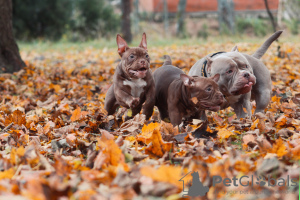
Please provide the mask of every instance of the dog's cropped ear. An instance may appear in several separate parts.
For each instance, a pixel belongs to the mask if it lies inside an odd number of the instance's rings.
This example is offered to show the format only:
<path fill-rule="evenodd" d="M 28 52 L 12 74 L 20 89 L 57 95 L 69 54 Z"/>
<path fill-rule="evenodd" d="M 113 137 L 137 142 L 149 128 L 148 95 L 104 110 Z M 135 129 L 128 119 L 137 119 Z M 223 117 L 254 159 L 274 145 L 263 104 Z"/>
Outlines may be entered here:
<path fill-rule="evenodd" d="M 231 51 L 232 52 L 239 52 L 238 49 L 238 47 L 236 46 L 234 46 Z"/>
<path fill-rule="evenodd" d="M 139 46 L 139 47 L 143 48 L 147 50 L 147 46 L 146 33 L 143 33 L 141 42 Z"/>
<path fill-rule="evenodd" d="M 207 64 L 206 69 L 209 74 L 211 71 L 211 65 L 213 61 L 211 57 L 210 56 L 206 56 L 206 58 Z"/>
<path fill-rule="evenodd" d="M 123 53 L 127 50 L 129 49 L 129 48 L 125 40 L 118 34 L 117 35 L 116 40 L 118 47 L 118 52 L 121 57 L 122 57 Z"/>
<path fill-rule="evenodd" d="M 211 79 L 217 83 L 220 77 L 220 74 L 217 74 L 212 77 L 210 77 Z"/>
<path fill-rule="evenodd" d="M 191 87 L 194 86 L 194 78 L 189 76 L 185 74 L 180 74 L 180 78 L 183 82 L 185 86 Z"/>

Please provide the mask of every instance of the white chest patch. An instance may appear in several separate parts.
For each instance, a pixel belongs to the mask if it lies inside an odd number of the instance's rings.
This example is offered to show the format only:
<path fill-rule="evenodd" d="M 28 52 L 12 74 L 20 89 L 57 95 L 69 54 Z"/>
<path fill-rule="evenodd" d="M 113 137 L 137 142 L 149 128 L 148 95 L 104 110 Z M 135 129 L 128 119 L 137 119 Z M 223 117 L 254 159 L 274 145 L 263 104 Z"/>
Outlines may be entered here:
<path fill-rule="evenodd" d="M 235 96 L 231 96 L 227 97 L 227 100 L 229 104 L 236 104 L 234 103 L 238 102 L 239 98 L 240 100 L 241 95 L 237 95 Z"/>
<path fill-rule="evenodd" d="M 127 85 L 131 87 L 131 95 L 134 97 L 140 97 L 141 93 L 144 91 L 144 87 L 147 85 L 146 81 L 140 78 L 138 79 L 132 79 L 131 81 L 129 80 L 124 80 L 123 83 L 125 85 Z"/>

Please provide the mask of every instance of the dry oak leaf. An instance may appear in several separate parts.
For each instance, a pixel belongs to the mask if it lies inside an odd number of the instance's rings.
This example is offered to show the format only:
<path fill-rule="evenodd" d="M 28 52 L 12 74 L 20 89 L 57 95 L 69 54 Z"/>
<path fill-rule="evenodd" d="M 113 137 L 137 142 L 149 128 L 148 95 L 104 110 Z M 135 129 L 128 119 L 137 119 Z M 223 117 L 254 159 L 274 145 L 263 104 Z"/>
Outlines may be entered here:
<path fill-rule="evenodd" d="M 224 139 L 225 139 L 231 136 L 231 135 L 235 135 L 235 134 L 228 130 L 226 129 L 228 128 L 222 128 L 218 131 L 217 135 L 218 133 L 219 138 Z"/>
<path fill-rule="evenodd" d="M 249 134 L 244 136 L 243 137 L 243 141 L 246 145 L 247 144 L 251 142 L 254 143 L 258 143 L 255 141 L 255 137 L 251 134 Z"/>
<path fill-rule="evenodd" d="M 25 114 L 19 110 L 16 110 L 8 116 L 5 121 L 5 124 L 6 126 L 10 124 L 11 123 L 13 123 L 21 126 L 21 125 L 25 124 L 24 125 L 26 124 Z"/>
<path fill-rule="evenodd" d="M 173 147 L 173 143 L 171 142 L 164 142 L 162 138 L 161 134 L 158 130 L 154 129 L 154 130 L 151 137 L 151 142 L 147 147 L 145 150 L 145 153 L 151 156 L 157 157 L 161 157 L 167 152 L 168 152 L 172 151 Z"/>
<path fill-rule="evenodd" d="M 145 166 L 140 169 L 140 173 L 144 176 L 146 176 L 152 178 L 154 181 L 165 182 L 169 183 L 176 186 L 182 190 L 183 186 L 181 181 L 178 181 L 189 171 L 182 171 L 181 167 L 176 166 L 172 166 L 162 165 L 157 169 L 153 168 L 155 167 Z M 187 183 L 191 180 L 192 176 L 186 176 L 184 180 L 185 180 L 185 183 Z"/>
<path fill-rule="evenodd" d="M 174 127 L 171 123 L 166 123 L 168 122 L 161 121 L 161 124 L 160 131 L 166 135 L 174 135 L 174 136 L 179 134 L 178 126 Z"/>
<path fill-rule="evenodd" d="M 137 141 L 144 142 L 142 143 L 149 144 L 151 141 L 152 134 L 155 129 L 159 129 L 160 128 L 160 124 L 158 123 L 151 123 L 147 125 L 144 125 L 141 131 L 141 135 L 140 133 L 137 137 Z"/>
<path fill-rule="evenodd" d="M 269 149 L 272 149 L 272 146 L 268 140 L 262 137 L 258 137 L 260 138 L 256 138 L 256 141 L 259 147 L 262 152 L 267 152 L 272 151 Z"/>
<path fill-rule="evenodd" d="M 289 103 L 287 102 L 282 103 L 280 108 L 282 112 L 283 111 L 286 115 L 294 114 L 296 112 L 297 106 L 298 105 L 294 104 L 291 100 Z"/>

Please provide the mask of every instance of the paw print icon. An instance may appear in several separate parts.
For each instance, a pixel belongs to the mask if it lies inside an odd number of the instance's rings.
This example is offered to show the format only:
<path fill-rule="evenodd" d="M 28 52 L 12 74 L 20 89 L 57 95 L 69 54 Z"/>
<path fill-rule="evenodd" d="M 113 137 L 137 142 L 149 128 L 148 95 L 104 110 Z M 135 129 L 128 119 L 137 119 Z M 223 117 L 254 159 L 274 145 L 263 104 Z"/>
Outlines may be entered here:
<path fill-rule="evenodd" d="M 256 184 L 262 186 L 266 185 L 266 179 L 264 177 L 260 176 L 256 178 L 257 180 Z"/>

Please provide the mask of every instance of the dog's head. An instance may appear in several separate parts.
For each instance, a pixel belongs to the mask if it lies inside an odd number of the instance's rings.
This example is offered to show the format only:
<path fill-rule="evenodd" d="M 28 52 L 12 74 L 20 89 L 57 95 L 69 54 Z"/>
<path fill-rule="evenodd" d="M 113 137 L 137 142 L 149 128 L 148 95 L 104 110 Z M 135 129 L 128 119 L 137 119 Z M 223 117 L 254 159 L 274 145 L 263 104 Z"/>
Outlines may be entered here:
<path fill-rule="evenodd" d="M 216 74 L 220 74 L 220 78 L 218 81 L 219 86 L 222 93 L 228 96 L 235 95 L 245 94 L 251 91 L 252 87 L 256 82 L 256 78 L 253 73 L 253 69 L 248 61 L 244 56 L 244 55 L 238 52 L 237 47 L 234 47 L 232 51 L 218 56 L 215 58 L 207 57 L 207 71 L 212 77 Z"/>
<path fill-rule="evenodd" d="M 196 76 L 192 76 L 192 77 L 181 73 L 180 77 L 187 90 L 188 90 L 191 95 L 191 101 L 195 104 L 198 109 L 203 110 L 208 110 L 217 111 L 219 110 L 221 105 L 223 104 L 224 100 L 223 94 L 220 92 L 218 84 L 216 83 L 221 75 L 217 74 L 215 76 L 208 78 Z"/>
<path fill-rule="evenodd" d="M 121 61 L 122 69 L 126 75 L 130 77 L 135 79 L 138 78 L 144 78 L 146 75 L 149 69 L 150 65 L 150 58 L 147 52 L 147 46 L 146 35 L 147 34 L 143 33 L 142 40 L 139 46 L 135 47 L 129 48 L 125 40 L 118 34 L 116 39 L 118 47 L 118 52 L 121 57 Z"/>

